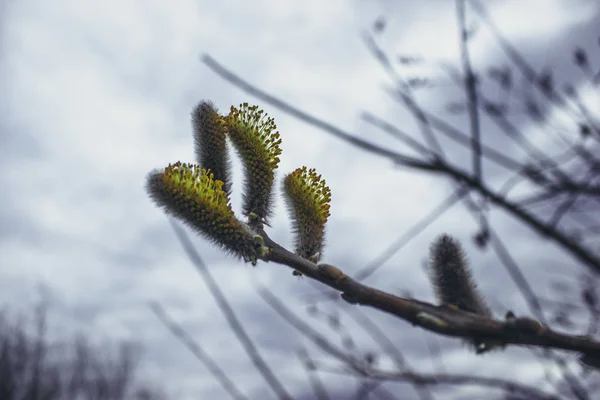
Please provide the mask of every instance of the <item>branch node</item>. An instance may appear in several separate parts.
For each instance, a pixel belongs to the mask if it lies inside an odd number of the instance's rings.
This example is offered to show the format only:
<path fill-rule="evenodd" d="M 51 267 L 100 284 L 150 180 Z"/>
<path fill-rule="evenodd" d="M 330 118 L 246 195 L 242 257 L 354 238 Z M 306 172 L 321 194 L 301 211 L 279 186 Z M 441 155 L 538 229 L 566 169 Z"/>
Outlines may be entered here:
<path fill-rule="evenodd" d="M 338 268 L 328 264 L 318 264 L 318 268 L 320 273 L 325 277 L 335 282 L 336 286 L 343 279 L 347 276 Z"/>
<path fill-rule="evenodd" d="M 350 304 L 358 304 L 359 302 L 357 298 L 347 293 L 342 293 L 341 295 L 342 299 L 349 303 Z"/>
<path fill-rule="evenodd" d="M 546 325 L 534 319 L 527 317 L 516 317 L 512 311 L 508 311 L 506 315 L 505 327 L 510 330 L 525 334 L 533 334 L 537 336 L 542 336 L 549 329 Z"/>

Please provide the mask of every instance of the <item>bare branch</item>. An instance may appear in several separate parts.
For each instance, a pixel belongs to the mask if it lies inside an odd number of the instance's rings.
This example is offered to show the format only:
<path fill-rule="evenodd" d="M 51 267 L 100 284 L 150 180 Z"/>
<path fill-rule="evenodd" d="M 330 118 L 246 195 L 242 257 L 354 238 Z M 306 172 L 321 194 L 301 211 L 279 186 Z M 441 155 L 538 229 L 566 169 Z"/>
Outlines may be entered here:
<path fill-rule="evenodd" d="M 469 121 L 472 140 L 473 171 L 474 177 L 476 181 L 481 181 L 482 177 L 482 171 L 481 156 L 482 154 L 480 137 L 481 135 L 478 108 L 478 97 L 476 85 L 477 85 L 476 78 L 473 72 L 471 65 L 468 48 L 468 34 L 466 25 L 465 8 L 465 0 L 456 0 L 457 16 L 459 24 L 460 36 L 461 56 L 464 75 L 464 86 L 468 103 Z"/>
<path fill-rule="evenodd" d="M 223 388 L 233 399 L 244 400 L 248 399 L 236 386 L 235 384 L 218 365 L 187 332 L 166 313 L 161 305 L 157 303 L 151 303 L 150 308 L 161 322 L 166 326 L 177 339 L 187 347 L 189 351 L 197 357 L 205 366 L 214 378 L 220 383 Z"/>
<path fill-rule="evenodd" d="M 338 268 L 328 264 L 315 264 L 290 252 L 272 240 L 263 229 L 260 233 L 269 249 L 264 261 L 272 261 L 300 271 L 305 275 L 341 292 L 343 299 L 352 304 L 366 305 L 396 316 L 412 324 L 433 332 L 447 336 L 483 340 L 507 344 L 536 346 L 543 348 L 551 348 L 575 351 L 592 358 L 600 358 L 600 342 L 585 336 L 576 336 L 559 333 L 539 322 L 528 318 L 517 318 L 510 314 L 504 322 L 445 306 L 438 306 L 412 299 L 395 296 L 360 283 L 345 274 Z"/>
<path fill-rule="evenodd" d="M 354 307 L 347 308 L 343 308 L 351 318 L 352 318 L 371 336 L 373 340 L 381 349 L 383 351 L 390 356 L 396 365 L 397 369 L 401 371 L 411 371 L 403 355 L 381 328 L 380 328 L 359 309 Z M 418 396 L 423 400 L 434 398 L 432 393 L 425 387 L 415 384 L 414 383 L 414 388 Z"/>
<path fill-rule="evenodd" d="M 313 363 L 314 367 L 322 371 L 354 375 L 358 377 L 366 377 L 373 379 L 385 381 L 404 382 L 427 386 L 449 384 L 471 386 L 481 386 L 487 388 L 496 388 L 509 393 L 517 393 L 528 396 L 532 399 L 558 400 L 558 397 L 534 388 L 511 381 L 493 378 L 487 378 L 456 374 L 425 374 L 409 372 L 391 372 L 378 370 L 360 363 L 333 345 L 313 328 L 297 316 L 266 288 L 259 288 L 259 294 L 277 313 L 318 347 L 344 364 L 344 370 L 320 367 L 318 363 Z"/>
<path fill-rule="evenodd" d="M 171 220 L 169 220 L 171 225 L 184 249 L 190 259 L 206 284 L 234 333 L 258 371 L 275 394 L 281 399 L 293 399 L 287 392 L 284 387 L 279 381 L 267 363 L 263 358 L 238 319 L 233 309 L 230 305 L 198 253 L 192 244 L 184 230 Z"/>

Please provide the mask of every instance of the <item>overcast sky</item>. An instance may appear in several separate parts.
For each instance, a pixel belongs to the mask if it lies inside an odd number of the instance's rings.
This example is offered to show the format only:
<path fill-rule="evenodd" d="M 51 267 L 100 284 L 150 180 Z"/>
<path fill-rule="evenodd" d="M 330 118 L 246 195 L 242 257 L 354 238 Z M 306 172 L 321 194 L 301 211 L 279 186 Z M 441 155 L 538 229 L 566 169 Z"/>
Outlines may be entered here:
<path fill-rule="evenodd" d="M 194 162 L 190 120 L 191 108 L 202 99 L 212 100 L 220 110 L 254 99 L 220 78 L 202 63 L 199 56 L 206 53 L 250 82 L 310 113 L 366 139 L 402 150 L 399 144 L 360 120 L 362 110 L 384 117 L 419 137 L 416 125 L 383 89 L 391 83 L 360 37 L 383 15 L 387 22 L 379 42 L 391 55 L 406 54 L 457 64 L 459 57 L 454 2 L 442 0 L 413 1 L 319 0 L 302 1 L 114 0 L 7 0 L 2 23 L 0 181 L 0 304 L 26 309 L 38 300 L 40 284 L 47 289 L 53 335 L 85 332 L 100 341 L 136 338 L 146 348 L 141 377 L 161 382 L 178 399 L 225 398 L 225 392 L 190 353 L 171 336 L 147 307 L 148 301 L 159 301 L 212 355 L 250 398 L 273 398 L 247 358 L 174 235 L 164 214 L 150 202 L 144 190 L 146 173 L 175 161 Z M 283 141 L 279 177 L 303 164 L 318 169 L 332 190 L 332 207 L 324 260 L 352 273 L 362 268 L 452 192 L 449 182 L 393 167 L 391 163 L 354 148 L 265 104 L 263 109 L 275 118 Z M 261 263 L 255 268 L 232 259 L 200 238 L 192 239 L 248 331 L 289 391 L 299 398 L 310 393 L 305 374 L 294 353 L 300 343 L 308 344 L 255 294 L 255 281 L 268 286 L 297 312 L 336 341 L 337 334 L 308 316 L 302 304 L 318 290 L 306 279 L 298 279 L 284 266 Z M 599 8 L 595 0 L 488 1 L 489 11 L 502 31 L 540 68 L 551 64 L 567 72 L 575 44 L 597 52 Z M 480 286 L 500 315 L 508 308 L 527 314 L 526 306 L 492 252 L 481 252 L 471 243 L 478 226 L 464 207 L 459 204 L 409 244 L 366 282 L 396 294 L 407 290 L 424 302 L 435 300 L 422 268 L 431 240 L 444 231 L 464 241 Z M 490 376 L 505 375 L 508 368 L 520 382 L 537 384 L 544 372 L 522 348 L 476 358 L 455 340 L 441 339 L 373 310 L 363 310 L 395 337 L 412 365 L 418 371 L 434 373 L 441 363 L 429 356 L 431 342 L 444 348 L 443 364 L 454 372 Z M 491 213 L 491 219 L 538 292 L 547 294 L 555 270 L 580 271 L 573 261 L 501 213 Z M 505 60 L 490 36 L 482 32 L 472 42 L 473 65 L 481 67 Z M 435 88 L 418 97 L 426 109 L 442 113 L 459 92 Z M 292 243 L 283 201 L 278 199 L 270 235 L 286 247 Z M 375 349 L 371 339 L 345 318 L 361 352 Z M 343 393 L 350 380 L 332 375 L 323 375 L 329 389 Z M 235 162 L 233 205 L 239 211 L 241 170 Z M 508 144 L 495 140 L 498 147 L 510 152 Z M 467 119 L 452 117 L 463 128 Z"/>

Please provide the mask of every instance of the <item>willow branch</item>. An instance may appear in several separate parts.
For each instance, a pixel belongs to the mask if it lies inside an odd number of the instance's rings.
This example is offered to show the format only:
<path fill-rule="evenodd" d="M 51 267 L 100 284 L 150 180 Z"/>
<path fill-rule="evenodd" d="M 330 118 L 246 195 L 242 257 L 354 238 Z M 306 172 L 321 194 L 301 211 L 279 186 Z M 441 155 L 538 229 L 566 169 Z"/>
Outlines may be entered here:
<path fill-rule="evenodd" d="M 548 393 L 536 388 L 497 378 L 489 378 L 466 375 L 446 374 L 416 374 L 408 372 L 394 372 L 372 371 L 370 375 L 371 379 L 392 381 L 397 382 L 417 382 L 422 384 L 431 386 L 452 384 L 455 385 L 468 385 L 479 386 L 487 388 L 496 388 L 509 393 L 526 395 L 528 399 L 543 400 L 559 400 L 558 396 Z M 342 371 L 329 368 L 318 367 L 325 372 L 348 374 L 356 374 L 356 371 Z"/>
<path fill-rule="evenodd" d="M 468 31 L 466 26 L 465 5 L 465 0 L 457 0 L 456 3 L 458 20 L 461 32 L 460 33 L 461 56 L 464 73 L 464 86 L 468 103 L 469 120 L 472 139 L 473 163 L 473 171 L 475 178 L 480 182 L 482 178 L 482 164 L 481 159 L 482 153 L 480 136 L 481 136 L 479 115 L 478 110 L 478 99 L 476 79 L 472 68 L 468 48 Z"/>
<path fill-rule="evenodd" d="M 414 385 L 426 387 L 446 384 L 468 386 L 480 386 L 488 389 L 493 388 L 505 391 L 506 393 L 521 394 L 532 400 L 558 400 L 558 396 L 550 394 L 536 388 L 503 379 L 481 377 L 457 374 L 426 374 L 403 370 L 397 371 L 384 371 L 359 362 L 353 357 L 347 354 L 332 344 L 309 324 L 305 322 L 300 318 L 281 301 L 266 288 L 260 288 L 259 294 L 279 315 L 311 341 L 321 350 L 343 363 L 343 368 L 328 368 L 315 361 L 311 361 L 311 368 L 325 372 L 341 373 L 345 375 L 350 375 L 382 381 L 397 382 L 406 382 Z"/>
<path fill-rule="evenodd" d="M 260 234 L 269 250 L 263 259 L 281 264 L 302 272 L 305 276 L 318 281 L 340 292 L 343 299 L 349 303 L 368 306 L 395 316 L 421 328 L 446 336 L 461 338 L 470 338 L 500 342 L 504 344 L 521 345 L 567 350 L 581 353 L 586 357 L 600 359 L 600 342 L 585 336 L 577 336 L 560 333 L 537 321 L 529 318 L 508 318 L 504 322 L 442 305 L 438 306 L 413 299 L 396 296 L 374 288 L 357 281 L 345 274 L 337 267 L 327 264 L 315 264 L 292 253 L 272 240 L 263 229 L 259 229 Z"/>
<path fill-rule="evenodd" d="M 421 160 L 398 153 L 359 138 L 340 129 L 328 123 L 310 115 L 270 95 L 250 84 L 225 68 L 208 55 L 204 55 L 202 59 L 206 65 L 223 78 L 250 94 L 297 118 L 364 150 L 388 159 L 396 164 L 417 170 L 443 174 L 463 183 L 470 188 L 477 191 L 495 205 L 501 208 L 528 225 L 540 234 L 558 244 L 584 265 L 588 266 L 595 274 L 600 274 L 600 258 L 584 247 L 567 236 L 507 199 L 486 186 L 483 182 L 479 182 L 463 171 L 439 159 L 431 162 Z"/>

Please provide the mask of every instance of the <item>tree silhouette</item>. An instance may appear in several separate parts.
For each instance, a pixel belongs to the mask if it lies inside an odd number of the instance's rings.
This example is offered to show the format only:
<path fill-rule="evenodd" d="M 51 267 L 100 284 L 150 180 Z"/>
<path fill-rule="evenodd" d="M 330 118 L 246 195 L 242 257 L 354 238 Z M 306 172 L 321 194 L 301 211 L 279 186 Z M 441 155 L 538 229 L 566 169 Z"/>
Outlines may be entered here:
<path fill-rule="evenodd" d="M 5 309 L 0 312 L 0 400 L 60 400 L 69 399 L 122 400 L 163 400 L 168 398 L 161 388 L 142 383 L 135 375 L 141 349 L 131 342 L 122 342 L 114 349 L 95 346 L 85 337 L 81 335 L 68 342 L 59 342 L 48 339 L 47 332 L 46 306 L 40 304 L 33 314 L 35 326 L 33 334 L 24 323 L 23 318 L 15 318 Z"/>

